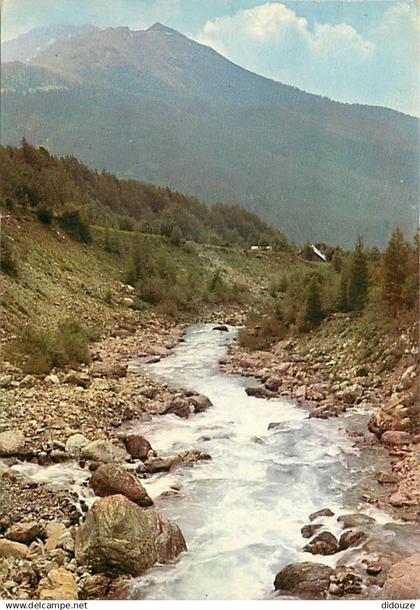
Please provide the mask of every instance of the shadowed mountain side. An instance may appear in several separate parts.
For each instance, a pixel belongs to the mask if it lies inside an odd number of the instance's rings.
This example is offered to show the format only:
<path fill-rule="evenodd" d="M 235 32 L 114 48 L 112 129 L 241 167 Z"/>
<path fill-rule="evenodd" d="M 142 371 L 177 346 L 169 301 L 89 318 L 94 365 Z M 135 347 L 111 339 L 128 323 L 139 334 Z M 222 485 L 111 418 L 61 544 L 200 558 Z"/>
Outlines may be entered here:
<path fill-rule="evenodd" d="M 297 241 L 320 240 L 350 245 L 358 233 L 363 233 L 370 243 L 384 244 L 393 225 L 398 224 L 409 234 L 413 233 L 416 220 L 417 183 L 416 119 L 384 108 L 341 104 L 256 75 L 235 65 L 211 49 L 159 24 L 147 30 L 135 32 L 125 28 L 89 31 L 77 37 L 57 41 L 38 55 L 32 65 L 39 79 L 40 68 L 49 71 L 50 79 L 69 88 L 33 87 L 34 76 L 28 72 L 26 95 L 24 77 L 15 87 L 17 65 L 10 66 L 3 78 L 3 143 L 17 143 L 24 133 L 31 142 L 44 145 L 59 154 L 72 153 L 90 165 L 107 169 L 121 176 L 138 178 L 196 194 L 210 202 L 221 200 L 239 202 L 284 229 Z"/>

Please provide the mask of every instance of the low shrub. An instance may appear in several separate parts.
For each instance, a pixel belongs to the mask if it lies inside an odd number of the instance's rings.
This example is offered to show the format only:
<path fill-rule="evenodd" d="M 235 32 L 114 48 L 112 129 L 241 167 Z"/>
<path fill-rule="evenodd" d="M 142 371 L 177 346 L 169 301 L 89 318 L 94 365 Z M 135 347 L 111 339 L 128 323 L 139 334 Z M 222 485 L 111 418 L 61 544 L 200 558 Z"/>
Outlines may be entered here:
<path fill-rule="evenodd" d="M 18 274 L 18 266 L 17 261 L 14 250 L 12 244 L 12 240 L 8 237 L 4 236 L 1 240 L 0 259 L 0 267 L 1 271 L 12 277 L 16 277 Z"/>
<path fill-rule="evenodd" d="M 8 357 L 17 362 L 22 363 L 24 372 L 34 374 L 44 374 L 55 368 L 76 367 L 81 363 L 88 363 L 90 359 L 88 343 L 94 338 L 77 320 L 65 319 L 52 330 L 40 330 L 28 325 L 16 340 L 6 349 Z"/>
<path fill-rule="evenodd" d="M 62 229 L 74 240 L 84 243 L 92 243 L 92 237 L 89 224 L 82 214 L 81 210 L 75 207 L 70 207 L 63 211 L 59 218 L 59 223 Z"/>
<path fill-rule="evenodd" d="M 36 214 L 39 221 L 42 224 L 49 226 L 51 225 L 54 217 L 54 215 L 51 209 L 46 207 L 38 207 L 37 210 Z"/>

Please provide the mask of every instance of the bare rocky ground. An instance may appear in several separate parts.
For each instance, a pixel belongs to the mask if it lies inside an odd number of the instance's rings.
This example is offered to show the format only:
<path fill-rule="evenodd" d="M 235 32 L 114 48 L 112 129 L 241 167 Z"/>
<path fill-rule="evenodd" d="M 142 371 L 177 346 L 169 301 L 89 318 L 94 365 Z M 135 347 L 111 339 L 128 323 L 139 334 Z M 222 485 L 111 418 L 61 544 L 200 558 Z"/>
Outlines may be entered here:
<path fill-rule="evenodd" d="M 0 496 L 0 599 L 99 599 L 124 597 L 124 582 L 158 562 L 172 561 L 186 546 L 180 530 L 156 511 L 141 482 L 143 477 L 211 457 L 192 448 L 180 455 L 158 456 L 144 437 L 125 435 L 120 427 L 126 421 L 171 413 L 187 418 L 211 406 L 206 397 L 158 385 L 126 367 L 133 358 L 143 362 L 165 357 L 182 338 L 183 326 L 150 314 L 134 332 L 120 327 L 92 348 L 93 363 L 77 371 L 53 371 L 49 376 L 25 376 L 19 369 L 7 363 L 0 377 L 0 453 L 2 457 Z M 419 444 L 416 395 L 417 349 L 413 331 L 383 345 L 367 359 L 349 328 L 352 322 L 339 316 L 317 334 L 277 343 L 270 351 L 247 353 L 235 343 L 221 365 L 228 371 L 261 378 L 260 395 L 266 398 L 280 395 L 292 397 L 309 410 L 311 417 L 334 417 L 356 406 L 364 406 L 372 412 L 368 431 L 347 431 L 362 451 L 375 451 L 375 447 L 387 447 L 388 459 L 374 475 L 380 483 L 362 499 L 407 522 L 417 519 L 420 493 Z M 281 569 L 274 584 L 281 595 L 315 598 L 376 597 L 381 590 L 393 598 L 410 597 L 418 583 L 418 557 L 379 548 L 369 530 L 374 526 L 360 514 L 343 525 L 343 535 L 338 540 L 328 532 L 316 533 L 323 521 L 323 515 L 308 516 L 308 527 L 301 537 L 315 555 L 309 567 L 303 563 Z M 94 511 L 68 491 L 55 491 L 16 475 L 7 468 L 20 460 L 46 465 L 74 460 L 94 474 L 90 484 L 98 497 Z M 349 556 L 334 570 L 327 569 L 317 557 L 345 548 L 349 549 Z M 244 312 L 237 310 L 227 315 L 224 311 L 209 313 L 206 321 L 241 322 Z M 134 541 L 141 537 L 145 540 L 141 555 Z M 363 545 L 366 559 L 351 555 Z"/>
<path fill-rule="evenodd" d="M 228 355 L 220 361 L 222 368 L 229 373 L 255 377 L 261 381 L 261 386 L 247 388 L 250 394 L 267 399 L 280 396 L 292 398 L 309 411 L 309 416 L 320 418 L 337 417 L 356 407 L 370 415 L 365 429 L 355 429 L 343 419 L 343 427 L 356 446 L 372 460 L 372 481 L 361 482 L 360 501 L 376 507 L 401 522 L 412 523 L 414 532 L 420 519 L 420 412 L 418 390 L 418 347 L 416 327 L 393 335 L 373 333 L 362 339 L 353 329 L 353 318 L 338 313 L 314 333 L 276 343 L 269 350 L 248 352 L 237 343 L 232 344 Z M 339 540 L 325 529 L 316 534 L 323 525 L 322 512 L 312 525 L 312 518 L 302 533 L 305 538 L 310 538 L 306 550 L 316 555 L 329 555 L 348 548 L 348 556 L 340 560 L 335 571 L 322 564 L 292 564 L 279 572 L 274 584 L 280 595 L 293 595 L 305 598 L 366 598 L 382 596 L 386 599 L 418 598 L 420 594 L 419 555 L 410 556 L 410 545 L 394 550 L 381 543 L 373 525 L 361 515 L 347 526 Z M 353 546 L 363 550 L 368 558 L 361 560 L 360 553 L 352 554 Z"/>

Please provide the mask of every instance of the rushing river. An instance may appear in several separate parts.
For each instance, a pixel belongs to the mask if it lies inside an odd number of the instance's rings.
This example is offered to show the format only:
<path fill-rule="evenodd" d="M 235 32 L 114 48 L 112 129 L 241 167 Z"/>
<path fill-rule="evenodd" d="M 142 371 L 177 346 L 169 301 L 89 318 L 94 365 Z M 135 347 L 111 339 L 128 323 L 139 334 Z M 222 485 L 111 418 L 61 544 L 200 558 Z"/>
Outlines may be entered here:
<path fill-rule="evenodd" d="M 397 551 L 418 552 L 420 541 L 410 525 L 390 523 L 390 517 L 359 503 L 364 481 L 373 480 L 372 472 L 378 465 L 380 454 L 376 452 L 373 460 L 368 451 L 359 453 L 343 429 L 347 425 L 365 430 L 368 415 L 352 408 L 347 417 L 326 420 L 309 419 L 306 411 L 287 399 L 265 400 L 246 396 L 245 387 L 257 383 L 254 379 L 225 375 L 217 364 L 236 334 L 234 328 L 226 332 L 213 331 L 211 325 L 196 325 L 188 330 L 183 341 L 170 356 L 153 365 L 130 364 L 131 371 L 139 370 L 159 382 L 197 391 L 209 397 L 215 406 L 186 420 L 173 415 L 157 416 L 148 421 L 131 422 L 130 429 L 144 435 L 160 455 L 196 448 L 210 454 L 213 459 L 177 469 L 170 473 L 158 474 L 142 481 L 160 511 L 179 525 L 189 548 L 174 564 L 155 567 L 145 575 L 132 581 L 131 598 L 138 599 L 259 599 L 272 597 L 272 583 L 276 572 L 292 561 L 318 561 L 335 565 L 344 553 L 319 557 L 301 551 L 306 542 L 299 533 L 310 513 L 329 506 L 336 516 L 322 519 L 326 529 L 338 535 L 336 515 L 362 510 L 371 513 L 378 523 L 376 537 Z M 37 482 L 72 491 L 91 505 L 96 499 L 87 483 L 90 473 L 75 462 L 44 467 L 29 463 L 20 463 L 11 469 Z M 165 494 L 171 487 L 180 489 L 178 496 Z M 268 430 L 269 424 L 276 422 L 276 427 Z"/>
<path fill-rule="evenodd" d="M 169 357 L 146 367 L 146 372 L 157 381 L 198 391 L 209 397 L 215 406 L 186 420 L 170 415 L 137 425 L 137 430 L 146 436 L 157 451 L 180 451 L 194 447 L 211 454 L 212 462 L 200 462 L 149 482 L 148 491 L 154 495 L 154 487 L 181 485 L 181 495 L 158 501 L 158 508 L 182 528 L 189 550 L 173 565 L 159 566 L 134 582 L 131 597 L 137 599 L 247 599 L 266 598 L 271 595 L 273 577 L 282 566 L 295 561 L 317 561 L 316 557 L 301 551 L 304 541 L 299 531 L 310 513 L 327 506 L 337 513 L 348 512 L 354 486 L 360 484 L 359 456 L 342 429 L 343 422 L 337 419 L 309 419 L 306 411 L 287 399 L 264 400 L 246 396 L 245 389 L 251 380 L 222 374 L 218 365 L 235 333 L 213 331 L 211 325 L 198 325 L 189 329 L 182 344 Z M 333 564 L 340 558 L 341 553 L 321 558 L 321 562 Z M 323 520 L 332 532 L 337 530 L 335 517 Z M 270 422 L 278 422 L 279 426 L 268 431 Z"/>

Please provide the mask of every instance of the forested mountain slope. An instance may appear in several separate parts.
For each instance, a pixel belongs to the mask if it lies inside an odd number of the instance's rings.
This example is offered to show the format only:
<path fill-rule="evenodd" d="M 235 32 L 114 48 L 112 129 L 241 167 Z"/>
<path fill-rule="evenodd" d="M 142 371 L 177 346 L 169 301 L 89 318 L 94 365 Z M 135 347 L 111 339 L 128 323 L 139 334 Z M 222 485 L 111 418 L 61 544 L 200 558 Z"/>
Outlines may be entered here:
<path fill-rule="evenodd" d="M 372 244 L 384 245 L 391 229 L 398 223 L 409 236 L 414 233 L 417 202 L 417 119 L 384 108 L 341 104 L 261 77 L 235 65 L 214 51 L 160 24 L 145 31 L 130 31 L 127 27 L 89 31 L 76 37 L 59 40 L 42 51 L 23 69 L 21 64 L 9 65 L 3 74 L 2 142 L 16 144 L 24 134 L 32 143 L 46 145 L 53 153 L 75 155 L 90 166 L 106 169 L 124 177 L 135 177 L 196 195 L 209 202 L 221 201 L 238 202 L 280 227 L 297 241 L 323 241 L 351 245 L 359 232 Z"/>

